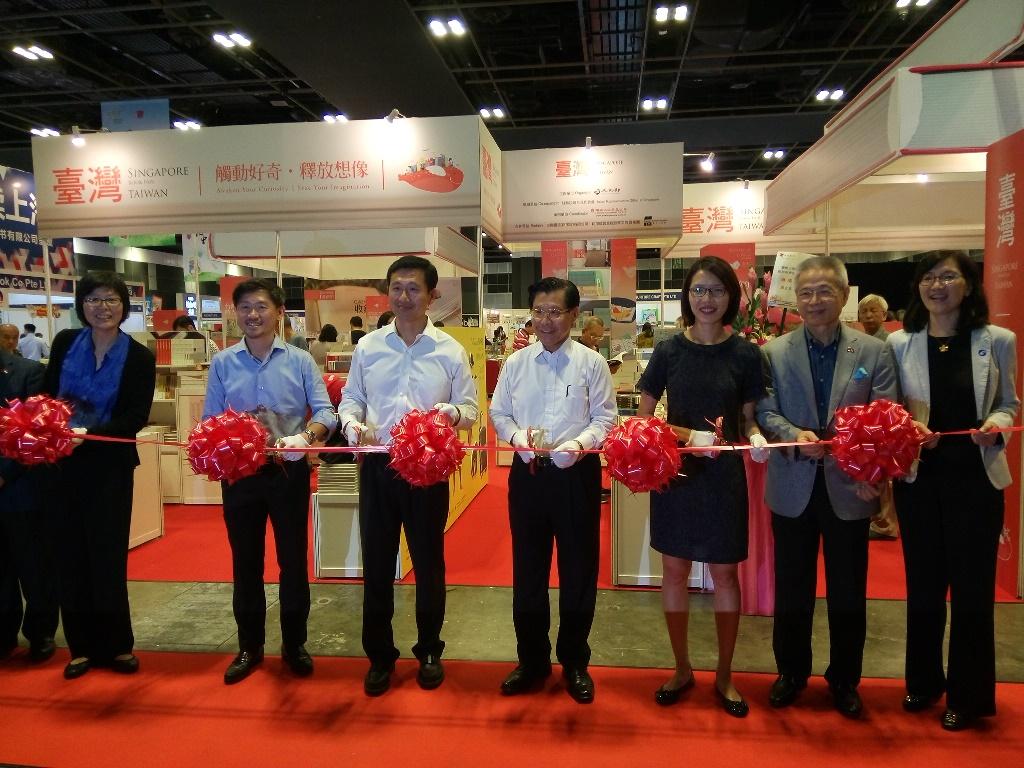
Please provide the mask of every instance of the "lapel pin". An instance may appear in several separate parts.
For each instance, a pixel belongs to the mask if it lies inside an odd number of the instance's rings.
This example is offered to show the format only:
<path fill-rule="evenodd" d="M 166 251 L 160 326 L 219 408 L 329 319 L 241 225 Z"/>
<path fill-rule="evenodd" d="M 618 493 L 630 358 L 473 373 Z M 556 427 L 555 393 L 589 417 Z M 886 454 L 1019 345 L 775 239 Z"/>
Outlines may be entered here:
<path fill-rule="evenodd" d="M 978 353 L 980 357 L 981 356 L 983 357 L 987 355 L 987 350 L 983 349 L 980 349 Z"/>
<path fill-rule="evenodd" d="M 855 349 L 851 346 L 846 348 L 847 353 L 854 353 L 855 351 Z"/>

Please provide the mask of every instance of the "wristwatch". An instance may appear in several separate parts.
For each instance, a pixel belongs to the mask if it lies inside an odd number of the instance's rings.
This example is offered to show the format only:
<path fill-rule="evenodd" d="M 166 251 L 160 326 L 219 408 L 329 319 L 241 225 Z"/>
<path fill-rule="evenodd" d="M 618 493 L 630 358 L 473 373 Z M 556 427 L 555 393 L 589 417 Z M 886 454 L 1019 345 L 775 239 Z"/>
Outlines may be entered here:
<path fill-rule="evenodd" d="M 317 440 L 316 434 L 309 428 L 306 428 L 302 433 L 310 445 L 313 445 Z"/>

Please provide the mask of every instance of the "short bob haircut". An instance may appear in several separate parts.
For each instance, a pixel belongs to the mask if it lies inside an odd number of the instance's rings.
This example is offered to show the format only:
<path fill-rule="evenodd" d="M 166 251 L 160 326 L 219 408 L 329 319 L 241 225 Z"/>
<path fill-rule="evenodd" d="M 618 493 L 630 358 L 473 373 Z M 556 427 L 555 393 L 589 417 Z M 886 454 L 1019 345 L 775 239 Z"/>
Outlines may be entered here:
<path fill-rule="evenodd" d="M 406 270 L 417 270 L 422 271 L 427 289 L 432 291 L 436 288 L 438 281 L 438 273 L 436 268 L 431 262 L 424 258 L 419 256 L 408 255 L 400 258 L 391 264 L 388 269 L 386 275 L 386 283 L 390 286 L 390 281 L 394 272 Z"/>
<path fill-rule="evenodd" d="M 693 326 L 696 321 L 694 313 L 690 304 L 690 287 L 698 272 L 706 271 L 721 281 L 726 290 L 729 297 L 729 302 L 721 320 L 723 327 L 731 324 L 738 315 L 741 295 L 741 290 L 734 270 L 727 262 L 717 256 L 706 256 L 700 258 L 691 266 L 684 280 L 681 295 L 681 309 L 684 322 L 687 326 Z"/>
<path fill-rule="evenodd" d="M 580 296 L 578 287 L 571 281 L 556 277 L 546 277 L 529 287 L 528 291 L 530 308 L 532 309 L 537 294 L 543 293 L 547 294 L 564 291 L 565 308 L 569 311 L 580 306 Z M 528 321 L 527 325 L 532 325 Z"/>
<path fill-rule="evenodd" d="M 338 336 L 338 332 L 335 326 L 331 323 L 327 323 L 322 327 L 317 341 L 330 343 L 333 342 L 337 342 Z"/>
<path fill-rule="evenodd" d="M 985 326 L 989 321 L 989 311 L 981 280 L 981 273 L 976 264 L 964 251 L 948 250 L 937 250 L 924 253 L 919 261 L 910 285 L 911 289 L 907 308 L 903 320 L 904 329 L 908 332 L 917 332 L 925 329 L 929 319 L 929 313 L 920 296 L 920 286 L 921 278 L 943 261 L 950 259 L 956 262 L 957 268 L 965 279 L 966 289 L 960 308 L 957 324 L 957 332 L 969 331 Z"/>
<path fill-rule="evenodd" d="M 267 292 L 276 308 L 280 309 L 285 303 L 285 298 L 282 289 L 275 283 L 266 279 L 249 279 L 238 284 L 234 289 L 232 295 L 233 304 L 237 307 L 241 299 L 244 295 L 262 291 Z"/>
<path fill-rule="evenodd" d="M 97 289 L 102 288 L 107 288 L 115 292 L 121 301 L 122 316 L 119 324 L 124 322 L 129 316 L 131 310 L 130 305 L 130 296 L 127 286 L 122 278 L 115 273 L 108 271 L 96 271 L 87 273 L 77 284 L 75 298 L 75 304 L 76 314 L 83 326 L 89 326 L 84 313 L 84 299 Z"/>

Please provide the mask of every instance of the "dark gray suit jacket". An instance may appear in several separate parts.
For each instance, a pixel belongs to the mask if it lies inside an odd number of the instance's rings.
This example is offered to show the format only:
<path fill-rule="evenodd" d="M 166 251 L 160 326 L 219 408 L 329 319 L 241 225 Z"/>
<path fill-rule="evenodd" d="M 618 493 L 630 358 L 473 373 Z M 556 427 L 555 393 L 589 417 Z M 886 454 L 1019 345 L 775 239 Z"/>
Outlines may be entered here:
<path fill-rule="evenodd" d="M 757 406 L 757 421 L 771 441 L 792 442 L 800 431 L 809 430 L 826 439 L 832 434 L 835 409 L 848 405 L 865 404 L 880 398 L 897 399 L 897 376 L 891 354 L 882 341 L 842 325 L 828 411 L 828 423 L 823 431 L 819 423 L 804 328 L 799 328 L 771 341 L 763 347 L 766 393 Z M 787 517 L 798 517 L 805 509 L 810 499 L 816 472 L 816 461 L 806 459 L 794 448 L 772 450 L 768 465 L 765 499 L 772 512 Z M 878 510 L 878 501 L 863 501 L 855 495 L 856 482 L 842 471 L 831 456 L 825 455 L 825 478 L 831 503 L 838 518 L 848 520 L 868 518 Z"/>
<path fill-rule="evenodd" d="M 41 363 L 15 355 L 4 350 L 0 350 L 0 405 L 6 406 L 9 399 L 17 398 L 24 399 L 39 393 L 42 389 L 45 368 Z M 5 481 L 0 491 L 0 508 L 19 508 L 33 503 L 34 489 L 31 480 L 31 474 L 25 466 L 11 459 L 0 458 L 0 476 Z"/>

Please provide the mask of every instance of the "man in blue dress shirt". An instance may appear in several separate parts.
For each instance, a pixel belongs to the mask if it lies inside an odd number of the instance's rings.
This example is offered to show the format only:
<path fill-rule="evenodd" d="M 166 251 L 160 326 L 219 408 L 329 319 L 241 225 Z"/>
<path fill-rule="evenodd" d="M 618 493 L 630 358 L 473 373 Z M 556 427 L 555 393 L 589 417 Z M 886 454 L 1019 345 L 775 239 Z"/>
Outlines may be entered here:
<path fill-rule="evenodd" d="M 280 574 L 280 617 L 282 632 L 282 659 L 296 675 L 305 676 L 313 672 L 313 662 L 304 645 L 310 604 L 307 557 L 307 522 L 310 493 L 310 470 L 305 451 L 296 450 L 279 453 L 284 462 L 270 461 L 256 474 L 232 483 L 222 482 L 224 515 L 232 553 L 234 582 L 233 609 L 238 629 L 239 653 L 225 672 L 225 684 L 240 682 L 263 660 L 266 606 L 263 578 L 266 521 L 268 517 L 274 530 Z M 276 334 L 284 312 L 284 294 L 278 286 L 267 280 L 248 280 L 235 287 L 233 301 L 244 338 L 212 359 L 202 418 L 223 413 L 228 407 L 254 415 L 268 430 L 272 443 L 281 448 L 306 448 L 327 438 L 338 422 L 318 367 L 309 353 L 286 343 Z M 313 413 L 307 425 L 306 412 Z"/>

